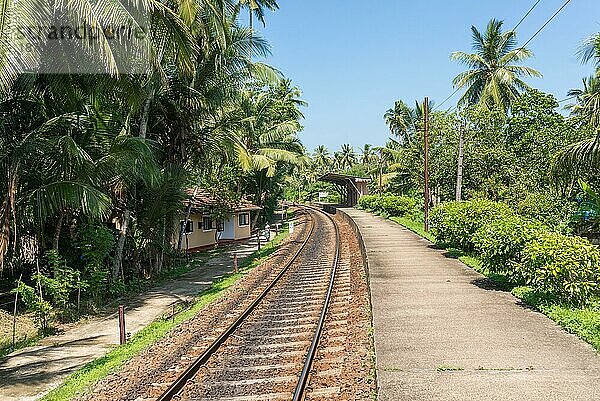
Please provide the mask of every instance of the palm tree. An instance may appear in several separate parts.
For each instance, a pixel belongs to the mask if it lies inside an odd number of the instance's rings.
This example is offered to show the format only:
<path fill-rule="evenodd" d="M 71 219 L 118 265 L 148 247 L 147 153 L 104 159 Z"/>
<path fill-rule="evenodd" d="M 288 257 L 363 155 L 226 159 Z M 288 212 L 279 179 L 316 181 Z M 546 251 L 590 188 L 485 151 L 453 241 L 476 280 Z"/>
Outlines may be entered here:
<path fill-rule="evenodd" d="M 575 123 L 582 128 L 587 127 L 595 131 L 595 136 L 570 145 L 557 154 L 553 167 L 554 171 L 558 174 L 564 171 L 571 171 L 579 167 L 596 170 L 600 159 L 600 32 L 585 40 L 579 49 L 578 54 L 582 62 L 586 63 L 594 60 L 596 71 L 595 75 L 583 80 L 583 88 L 570 90 L 568 94 L 576 97 L 576 103 L 568 106 Z"/>
<path fill-rule="evenodd" d="M 376 158 L 376 157 L 373 146 L 370 144 L 365 144 L 361 150 L 361 154 L 360 159 L 361 163 L 366 166 L 367 166 L 367 169 L 371 164 Z"/>
<path fill-rule="evenodd" d="M 150 0 L 134 4 L 119 0 L 108 3 L 86 0 L 80 1 L 54 0 L 42 3 L 35 0 L 13 1 L 1 0 L 0 5 L 0 65 L 0 91 L 6 91 L 18 76 L 26 71 L 48 70 L 68 74 L 74 64 L 78 68 L 93 68 L 94 72 L 105 73 L 114 78 L 123 73 L 128 73 L 128 67 L 139 67 L 147 63 L 150 69 L 156 66 L 155 56 L 166 54 L 178 57 L 171 57 L 172 61 L 191 71 L 196 54 L 196 49 L 191 31 L 175 12 L 180 11 L 170 8 L 158 0 Z M 41 39 L 37 33 L 23 27 L 46 27 L 50 21 L 59 21 L 67 27 L 95 27 L 100 34 L 86 36 L 86 40 L 70 40 L 69 45 L 72 49 L 55 46 L 46 36 Z M 120 41 L 110 40 L 104 32 L 107 27 L 128 27 L 146 30 L 151 28 L 150 34 L 139 43 L 134 45 Z M 206 15 L 211 8 L 207 4 L 214 0 L 202 0 L 202 7 L 205 12 L 197 15 Z M 145 26 L 142 15 L 148 15 L 147 21 L 152 21 L 152 26 Z"/>
<path fill-rule="evenodd" d="M 402 143 L 407 143 L 412 139 L 414 132 L 414 127 L 415 115 L 414 110 L 410 109 L 403 101 L 400 100 L 395 102 L 394 107 L 387 110 L 384 115 L 385 121 L 392 135 L 397 137 Z"/>
<path fill-rule="evenodd" d="M 344 170 L 348 170 L 352 168 L 356 164 L 357 158 L 356 154 L 353 148 L 350 144 L 342 144 L 340 152 L 340 160 L 339 158 L 340 167 Z"/>
<path fill-rule="evenodd" d="M 14 1 L 0 0 L 3 12 L 0 16 L 0 175 L 5 177 L 0 189 L 0 272 L 4 263 L 27 274 L 32 272 L 31 256 L 37 258 L 50 248 L 58 249 L 74 269 L 85 269 L 78 253 L 77 237 L 85 228 L 100 227 L 109 234 L 109 255 L 98 269 L 117 280 L 143 274 L 143 266 L 154 266 L 145 271 L 160 271 L 167 259 L 168 240 L 176 236 L 184 193 L 189 185 L 222 182 L 223 190 L 233 193 L 239 187 L 267 209 L 279 192 L 286 176 L 305 164 L 304 149 L 299 140 L 303 103 L 300 92 L 274 68 L 250 59 L 270 53 L 267 42 L 236 22 L 240 7 L 237 0 L 183 0 L 179 2 L 148 1 L 139 3 L 140 11 L 148 12 L 152 22 L 147 41 L 148 57 L 143 74 L 122 74 L 117 56 L 122 49 L 99 38 L 85 49 L 86 61 L 102 67 L 108 74 L 93 75 L 22 73 L 39 69 L 46 46 L 27 37 L 20 39 L 32 45 L 31 53 L 18 54 L 20 42 L 9 42 L 14 26 L 45 26 L 57 8 L 83 24 L 94 25 L 94 20 L 120 27 L 125 18 L 124 1 L 111 2 L 51 0 L 47 6 L 33 0 Z M 265 9 L 276 9 L 276 1 L 246 1 L 253 16 L 264 22 Z M 23 262 L 23 244 L 28 244 L 29 259 Z"/>
<path fill-rule="evenodd" d="M 253 20 L 254 16 L 265 26 L 264 14 L 266 9 L 273 11 L 277 10 L 279 7 L 276 0 L 239 0 L 239 4 L 244 8 L 248 8 L 249 14 L 249 25 L 252 32 L 253 28 Z"/>
<path fill-rule="evenodd" d="M 587 63 L 593 59 L 597 70 L 597 75 L 600 70 L 600 33 L 596 33 L 583 41 L 577 53 L 582 62 Z"/>
<path fill-rule="evenodd" d="M 600 127 L 600 76 L 592 76 L 582 80 L 583 86 L 581 89 L 573 89 L 568 92 L 568 96 L 576 98 L 576 103 L 565 106 L 571 111 L 571 116 L 575 118 L 580 124 L 595 127 Z"/>
<path fill-rule="evenodd" d="M 454 78 L 453 83 L 455 87 L 461 89 L 466 88 L 465 92 L 459 101 L 459 106 L 479 105 L 487 109 L 500 108 L 506 111 L 510 109 L 511 102 L 518 96 L 520 92 L 530 87 L 520 78 L 525 77 L 541 77 L 540 73 L 534 69 L 519 64 L 533 56 L 532 52 L 524 47 L 517 47 L 516 31 L 502 31 L 503 22 L 493 19 L 488 24 L 485 32 L 481 33 L 476 27 L 471 26 L 474 53 L 454 52 L 450 57 L 468 67 L 467 71 L 461 73 Z"/>
<path fill-rule="evenodd" d="M 323 172 L 329 170 L 331 167 L 332 162 L 330 154 L 328 149 L 323 145 L 319 145 L 314 152 L 313 159 L 318 169 Z"/>

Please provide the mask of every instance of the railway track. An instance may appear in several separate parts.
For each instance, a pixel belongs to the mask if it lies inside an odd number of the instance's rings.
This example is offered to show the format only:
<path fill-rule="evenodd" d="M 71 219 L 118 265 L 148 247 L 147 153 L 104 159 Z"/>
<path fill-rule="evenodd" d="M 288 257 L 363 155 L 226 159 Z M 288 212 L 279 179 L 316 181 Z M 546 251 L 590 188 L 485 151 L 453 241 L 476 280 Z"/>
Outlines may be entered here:
<path fill-rule="evenodd" d="M 294 255 L 262 292 L 219 337 L 214 340 L 169 386 L 159 397 L 158 401 L 179 400 L 225 400 L 238 401 L 271 400 L 299 400 L 303 399 L 325 321 L 328 315 L 328 307 L 335 294 L 334 288 L 340 255 L 340 235 L 338 227 L 334 220 L 324 212 L 310 208 L 303 208 L 311 217 L 311 227 L 306 238 Z"/>

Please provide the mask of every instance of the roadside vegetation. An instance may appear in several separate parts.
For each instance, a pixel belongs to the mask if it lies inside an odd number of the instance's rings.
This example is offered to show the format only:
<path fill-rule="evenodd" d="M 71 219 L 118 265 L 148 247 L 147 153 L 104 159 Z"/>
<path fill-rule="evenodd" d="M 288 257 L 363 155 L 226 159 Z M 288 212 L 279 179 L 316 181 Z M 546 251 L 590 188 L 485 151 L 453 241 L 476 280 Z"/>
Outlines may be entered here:
<path fill-rule="evenodd" d="M 129 26 L 130 6 L 148 17 L 143 70 L 132 73 L 119 65 L 117 42 L 93 43 L 81 51 L 81 65 L 94 65 L 101 69 L 99 74 L 43 73 L 50 57 L 46 43 L 23 36 L 30 53 L 20 53 L 22 42 L 0 41 L 0 288 L 0 306 L 11 315 L 17 294 L 17 314 L 32 313 L 39 333 L 51 332 L 55 322 L 70 322 L 104 307 L 104 300 L 123 296 L 180 266 L 181 252 L 173 246 L 185 225 L 185 205 L 189 189 L 201 188 L 210 191 L 225 209 L 244 198 L 263 208 L 250 222 L 256 230 L 264 225 L 277 207 L 287 173 L 305 163 L 304 149 L 298 138 L 304 104 L 300 90 L 276 68 L 261 61 L 271 52 L 268 43 L 251 26 L 257 21 L 264 25 L 266 11 L 278 9 L 276 1 L 203 0 L 179 3 L 147 2 L 133 4 L 96 2 L 89 11 L 67 3 L 72 19 L 93 27 L 98 19 L 108 26 Z M 11 37 L 19 26 L 45 26 L 53 11 L 27 1 L 7 4 L 1 15 L 11 24 L 0 23 L 2 37 Z M 250 13 L 250 28 L 242 23 Z M 228 211 L 217 210 L 213 213 L 220 215 Z"/>
<path fill-rule="evenodd" d="M 88 391 L 93 385 L 121 367 L 128 361 L 161 339 L 177 326 L 191 319 L 213 302 L 222 296 L 230 288 L 247 273 L 262 263 L 273 253 L 277 250 L 282 242 L 288 235 L 288 229 L 287 224 L 280 233 L 270 242 L 240 263 L 238 273 L 231 274 L 215 282 L 206 290 L 199 294 L 189 307 L 179 311 L 174 317 L 167 317 L 158 319 L 138 332 L 125 344 L 115 348 L 105 355 L 87 364 L 76 372 L 69 376 L 63 384 L 43 397 L 41 401 L 68 401 Z"/>
<path fill-rule="evenodd" d="M 325 147 L 319 147 L 313 153 L 305 173 L 297 178 L 303 191 L 295 196 L 315 199 L 315 192 L 324 190 L 324 185 L 310 180 L 328 171 L 371 178 L 371 195 L 360 199 L 359 207 L 395 221 L 448 250 L 453 255 L 494 281 L 497 287 L 512 292 L 526 303 L 541 311 L 600 350 L 600 173 L 598 169 L 600 153 L 600 32 L 581 43 L 577 54 L 583 63 L 591 65 L 591 76 L 583 79 L 583 88 L 572 90 L 560 100 L 531 86 L 529 82 L 541 78 L 541 73 L 526 66 L 532 52 L 518 44 L 516 32 L 505 30 L 501 21 L 491 20 L 483 31 L 472 26 L 473 52 L 454 52 L 450 57 L 466 67 L 453 81 L 455 89 L 463 92 L 455 108 L 445 110 L 431 102 L 429 120 L 429 232 L 424 231 L 424 106 L 418 100 L 413 107 L 399 100 L 383 115 L 392 135 L 385 147 L 373 147 L 367 144 L 358 153 L 348 144 L 331 155 Z"/>
<path fill-rule="evenodd" d="M 394 199 L 403 205 L 411 198 L 385 195 L 374 195 L 362 197 L 358 207 L 388 218 L 430 240 L 440 247 L 447 249 L 450 256 L 458 258 L 464 263 L 491 279 L 497 288 L 511 292 L 525 303 L 541 311 L 563 327 L 591 344 L 600 353 L 600 250 L 586 239 L 579 236 L 563 234 L 564 228 L 563 222 L 559 220 L 552 226 L 514 211 L 505 203 L 479 199 L 468 201 L 443 203 L 433 208 L 430 220 L 431 232 L 424 232 L 422 219 L 413 219 L 420 209 L 406 210 L 400 214 L 389 214 L 382 206 L 382 200 Z"/>

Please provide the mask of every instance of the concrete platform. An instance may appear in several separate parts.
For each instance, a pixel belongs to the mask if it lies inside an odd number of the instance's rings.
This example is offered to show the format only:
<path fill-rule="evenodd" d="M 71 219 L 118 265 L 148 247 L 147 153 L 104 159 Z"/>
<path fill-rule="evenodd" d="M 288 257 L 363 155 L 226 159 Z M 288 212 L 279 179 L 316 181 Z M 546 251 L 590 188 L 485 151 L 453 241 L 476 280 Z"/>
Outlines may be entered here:
<path fill-rule="evenodd" d="M 600 357 L 591 346 L 566 332 L 545 316 L 524 306 L 509 293 L 493 290 L 485 278 L 457 260 L 445 256 L 445 251 L 434 249 L 431 243 L 392 222 L 359 210 L 343 209 L 357 224 L 365 242 L 370 272 L 379 394 L 379 400 L 450 401 L 484 400 L 489 401 L 580 401 L 600 400 Z"/>

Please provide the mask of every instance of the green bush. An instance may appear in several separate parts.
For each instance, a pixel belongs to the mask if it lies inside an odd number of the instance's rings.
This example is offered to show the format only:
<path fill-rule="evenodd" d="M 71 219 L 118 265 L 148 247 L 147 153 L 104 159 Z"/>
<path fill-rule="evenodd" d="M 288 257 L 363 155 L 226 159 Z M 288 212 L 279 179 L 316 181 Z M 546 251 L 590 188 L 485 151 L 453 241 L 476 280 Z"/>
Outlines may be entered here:
<path fill-rule="evenodd" d="M 401 217 L 403 216 L 415 208 L 416 202 L 412 199 L 407 197 L 399 196 L 389 195 L 383 197 L 381 206 L 382 210 L 390 216 Z"/>
<path fill-rule="evenodd" d="M 485 269 L 492 273 L 506 273 L 515 281 L 520 280 L 516 273 L 518 264 L 520 260 L 521 253 L 526 244 L 542 232 L 546 230 L 540 223 L 531 221 L 516 215 L 500 219 L 493 220 L 485 224 L 477 230 L 473 238 L 475 249 L 479 254 Z"/>
<path fill-rule="evenodd" d="M 470 251 L 474 250 L 473 236 L 483 225 L 498 219 L 505 219 L 515 215 L 509 206 L 503 203 L 481 199 L 477 200 L 458 202 L 447 202 L 436 206 L 432 211 L 429 218 L 431 228 L 438 241 L 452 247 L 458 248 L 466 251 Z"/>
<path fill-rule="evenodd" d="M 565 230 L 570 219 L 576 210 L 576 204 L 565 200 L 555 195 L 540 193 L 530 193 L 521 201 L 517 205 L 516 212 L 529 219 L 538 221 L 545 225 L 554 229 Z"/>
<path fill-rule="evenodd" d="M 379 195 L 365 195 L 360 198 L 358 204 L 359 208 L 369 211 L 375 211 L 377 208 L 377 202 L 379 201 L 380 197 Z"/>
<path fill-rule="evenodd" d="M 593 294 L 597 293 L 600 283 L 600 250 L 585 239 L 580 237 L 571 237 L 557 233 L 548 232 L 540 235 L 537 239 L 530 242 L 524 248 L 522 253 L 521 274 L 534 289 L 549 293 L 564 301 L 577 305 L 584 304 L 590 300 Z"/>
<path fill-rule="evenodd" d="M 413 212 L 416 207 L 417 203 L 414 199 L 404 196 L 386 194 L 382 195 L 369 195 L 361 197 L 359 201 L 359 207 L 366 210 L 379 213 L 386 216 L 390 216 L 401 217 L 410 212 Z"/>

